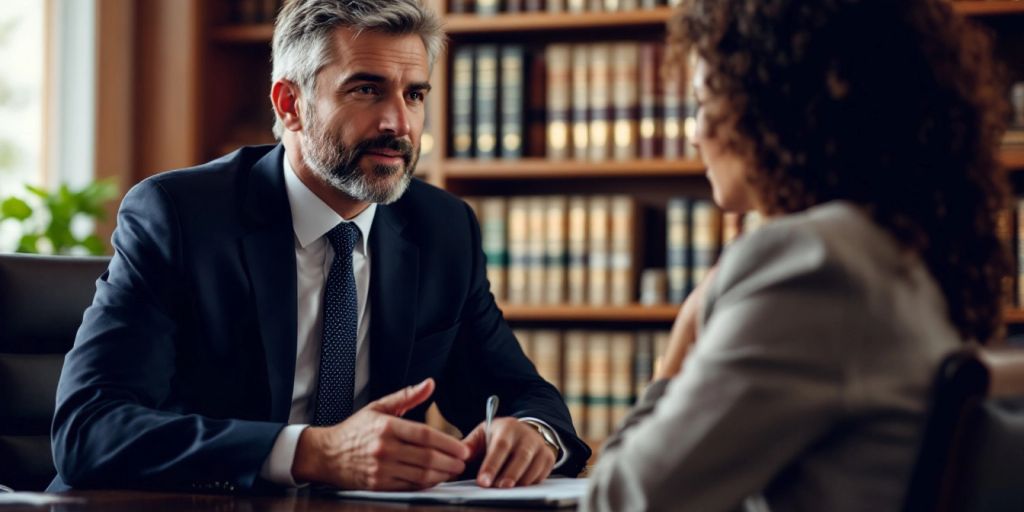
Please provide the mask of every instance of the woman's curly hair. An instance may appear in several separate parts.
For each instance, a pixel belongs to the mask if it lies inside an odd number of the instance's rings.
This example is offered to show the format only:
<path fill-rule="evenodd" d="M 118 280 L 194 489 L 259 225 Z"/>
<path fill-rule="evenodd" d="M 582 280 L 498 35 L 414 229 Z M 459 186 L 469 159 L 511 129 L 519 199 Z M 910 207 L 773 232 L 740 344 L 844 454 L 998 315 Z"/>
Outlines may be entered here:
<path fill-rule="evenodd" d="M 827 201 L 841 199 L 861 205 L 898 240 L 921 255 L 944 293 L 951 320 L 965 339 L 987 342 L 1002 332 L 1003 281 L 1009 274 L 1009 256 L 997 232 L 998 217 L 1009 202 L 1008 184 L 998 159 L 999 138 L 1004 130 L 1008 111 L 1002 70 L 993 61 L 991 41 L 982 31 L 955 13 L 948 1 L 930 0 L 685 0 L 669 25 L 670 60 L 679 63 L 694 52 L 706 65 L 706 88 L 712 96 L 724 99 L 724 108 L 709 113 L 712 130 L 726 124 L 726 144 L 751 163 L 747 176 L 767 214 L 796 212 Z"/>

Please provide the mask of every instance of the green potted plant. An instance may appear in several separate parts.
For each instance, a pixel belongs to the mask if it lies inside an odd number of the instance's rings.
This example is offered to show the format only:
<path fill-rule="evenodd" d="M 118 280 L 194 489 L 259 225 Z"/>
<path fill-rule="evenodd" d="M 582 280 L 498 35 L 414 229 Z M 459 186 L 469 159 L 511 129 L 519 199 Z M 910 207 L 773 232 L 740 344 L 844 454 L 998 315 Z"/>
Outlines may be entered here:
<path fill-rule="evenodd" d="M 117 196 L 117 187 L 109 181 L 96 181 L 78 190 L 73 190 L 64 184 L 52 191 L 29 185 L 25 186 L 26 190 L 37 199 L 38 206 L 34 207 L 25 199 L 11 196 L 0 201 L 0 222 L 17 222 L 20 226 L 20 235 L 15 252 L 69 255 L 74 254 L 102 255 L 107 251 L 104 243 L 94 232 L 95 222 L 106 219 L 105 203 Z"/>

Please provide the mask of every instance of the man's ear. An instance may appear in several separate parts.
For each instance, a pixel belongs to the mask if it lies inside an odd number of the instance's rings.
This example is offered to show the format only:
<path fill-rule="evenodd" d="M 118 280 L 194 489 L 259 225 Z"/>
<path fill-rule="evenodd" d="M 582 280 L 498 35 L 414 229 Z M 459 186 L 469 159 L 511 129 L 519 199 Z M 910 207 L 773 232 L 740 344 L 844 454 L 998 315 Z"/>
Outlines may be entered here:
<path fill-rule="evenodd" d="M 294 83 L 283 79 L 279 79 L 273 83 L 271 93 L 271 101 L 276 114 L 285 128 L 291 131 L 299 131 L 303 128 L 299 110 L 300 101 L 299 98 L 299 87 Z"/>

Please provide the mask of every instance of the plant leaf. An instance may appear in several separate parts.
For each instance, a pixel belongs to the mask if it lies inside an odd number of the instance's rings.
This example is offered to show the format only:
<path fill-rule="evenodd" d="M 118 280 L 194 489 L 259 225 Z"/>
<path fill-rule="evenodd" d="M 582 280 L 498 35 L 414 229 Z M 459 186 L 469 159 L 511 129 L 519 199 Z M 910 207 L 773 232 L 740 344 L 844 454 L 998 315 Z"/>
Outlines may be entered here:
<path fill-rule="evenodd" d="M 20 198 L 14 197 L 9 197 L 0 204 L 0 214 L 4 218 L 10 218 L 22 221 L 26 220 L 32 215 L 33 211 L 30 205 Z"/>
<path fill-rule="evenodd" d="M 39 197 L 44 199 L 48 199 L 50 194 L 44 189 L 26 183 L 25 187 L 29 192 Z"/>
<path fill-rule="evenodd" d="M 92 183 L 78 192 L 77 197 L 80 212 L 90 215 L 99 219 L 104 219 L 106 216 L 105 204 L 117 195 L 117 188 L 111 180 L 104 180 Z"/>
<path fill-rule="evenodd" d="M 45 231 L 45 235 L 52 243 L 54 253 L 61 254 L 65 252 L 69 248 L 76 245 L 77 241 L 73 235 L 70 228 L 70 222 L 66 222 L 62 219 L 56 219 L 56 217 L 47 227 Z"/>
<path fill-rule="evenodd" d="M 36 234 L 24 234 L 19 240 L 16 252 L 21 253 L 37 254 L 39 252 L 37 245 L 40 236 Z"/>

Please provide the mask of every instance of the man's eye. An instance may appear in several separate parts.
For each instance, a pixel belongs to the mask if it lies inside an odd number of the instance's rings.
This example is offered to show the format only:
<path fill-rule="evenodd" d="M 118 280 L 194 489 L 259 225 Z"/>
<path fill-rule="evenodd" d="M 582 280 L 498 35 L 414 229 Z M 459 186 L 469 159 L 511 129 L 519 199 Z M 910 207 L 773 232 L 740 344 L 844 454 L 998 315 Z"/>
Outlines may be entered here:
<path fill-rule="evenodd" d="M 377 93 L 377 88 L 371 85 L 358 86 L 354 91 L 360 94 L 373 95 Z"/>
<path fill-rule="evenodd" d="M 421 91 L 411 91 L 408 96 L 411 100 L 416 102 L 423 101 L 425 98 L 425 93 Z"/>

